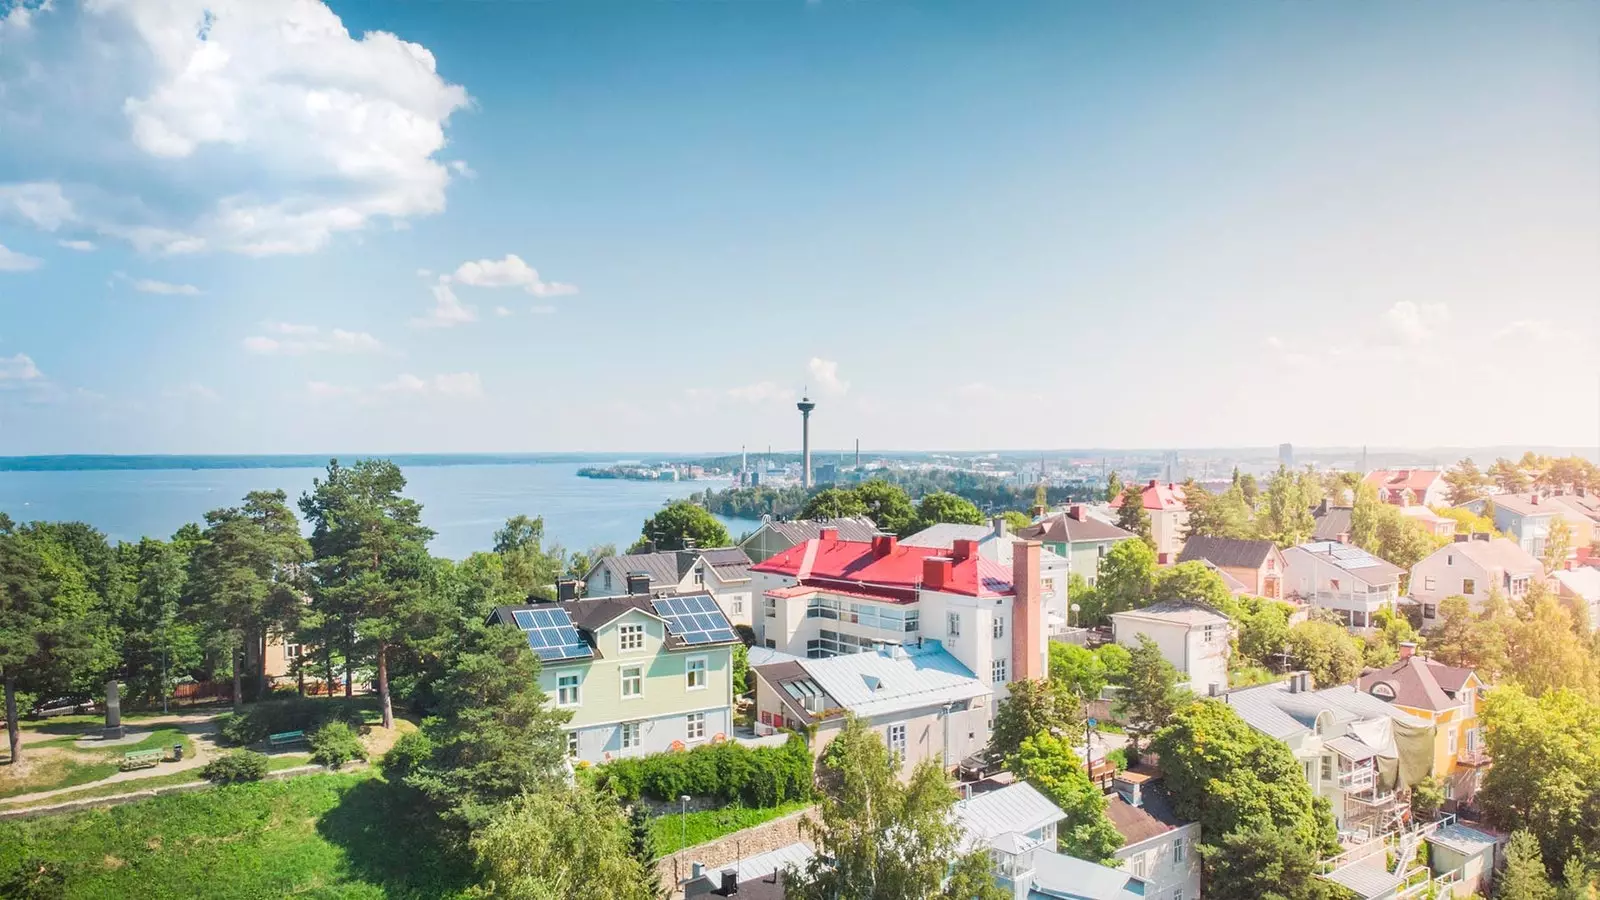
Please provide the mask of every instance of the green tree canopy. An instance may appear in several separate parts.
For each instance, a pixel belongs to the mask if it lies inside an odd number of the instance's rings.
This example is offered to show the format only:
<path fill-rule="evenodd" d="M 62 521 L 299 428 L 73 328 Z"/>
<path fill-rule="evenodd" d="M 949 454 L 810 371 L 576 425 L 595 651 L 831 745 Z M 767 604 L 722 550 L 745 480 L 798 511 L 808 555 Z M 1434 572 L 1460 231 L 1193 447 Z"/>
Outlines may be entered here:
<path fill-rule="evenodd" d="M 986 522 L 981 512 L 972 502 L 954 494 L 942 491 L 925 494 L 917 506 L 917 530 L 941 523 L 980 525 Z"/>
<path fill-rule="evenodd" d="M 1208 869 L 1205 896 L 1219 900 L 1343 900 L 1347 895 L 1343 888 L 1320 876 L 1319 855 L 1315 846 L 1309 844 L 1292 828 L 1275 829 L 1262 827 L 1243 830 L 1221 835 L 1200 848 Z"/>
<path fill-rule="evenodd" d="M 1352 682 L 1360 673 L 1362 666 L 1361 642 L 1342 627 L 1331 622 L 1314 619 L 1299 623 L 1289 630 L 1286 642 L 1296 667 L 1309 671 L 1316 687 L 1322 687 Z"/>
<path fill-rule="evenodd" d="M 1128 484 L 1123 488 L 1121 496 L 1122 502 L 1118 510 L 1115 524 L 1124 530 L 1139 536 L 1144 543 L 1153 547 L 1151 519 L 1143 504 L 1142 490 L 1136 485 Z"/>
<path fill-rule="evenodd" d="M 1444 473 L 1443 478 L 1447 485 L 1447 502 L 1453 506 L 1458 506 L 1485 496 L 1491 480 L 1481 472 L 1475 462 L 1469 457 L 1463 459 Z"/>
<path fill-rule="evenodd" d="M 651 543 L 657 551 L 684 549 L 692 539 L 697 548 L 712 548 L 729 546 L 732 541 L 725 527 L 706 509 L 689 501 L 679 500 L 670 503 L 645 521 L 640 539 L 629 551 L 638 553 Z"/>
<path fill-rule="evenodd" d="M 1107 503 L 1114 501 L 1117 497 L 1122 495 L 1124 491 L 1124 484 L 1118 472 L 1112 471 L 1109 475 L 1107 481 L 1104 498 Z"/>
<path fill-rule="evenodd" d="M 1252 539 L 1256 537 L 1254 511 L 1242 488 L 1236 484 L 1216 495 L 1197 484 L 1185 483 L 1185 505 L 1189 513 L 1185 537 L 1194 535 L 1239 539 Z"/>
<path fill-rule="evenodd" d="M 1083 723 L 1081 706 L 1077 694 L 1052 679 L 1019 680 L 1009 685 L 1008 696 L 1000 701 L 996 709 L 989 748 L 1002 758 L 1014 754 L 1025 739 L 1041 732 L 1057 735 L 1070 735 L 1076 733 Z"/>
<path fill-rule="evenodd" d="M 785 895 L 792 900 L 833 900 L 844 897 L 862 900 L 901 900 L 907 898 L 956 897 L 943 893 L 945 878 L 951 867 L 965 873 L 959 888 L 966 891 L 982 886 L 970 874 L 979 864 L 966 857 L 981 856 L 984 869 L 990 865 L 986 848 L 961 854 L 959 827 L 952 814 L 956 799 L 936 761 L 918 763 L 908 780 L 900 780 L 901 762 L 889 752 L 878 735 L 858 719 L 850 715 L 822 758 L 824 793 L 819 804 L 817 822 L 803 821 L 802 830 L 815 842 L 817 853 L 802 871 L 791 871 L 785 881 Z M 985 900 L 1000 897 L 995 887 L 980 895 Z"/>
<path fill-rule="evenodd" d="M 1033 524 L 1033 518 L 1026 513 L 1014 510 L 1006 510 L 1001 515 L 1008 529 L 1013 533 L 1029 527 Z"/>
<path fill-rule="evenodd" d="M 1138 608 L 1148 604 L 1155 588 L 1155 553 L 1147 543 L 1130 539 L 1118 542 L 1099 561 L 1097 584 L 1094 589 L 1100 610 L 1100 619 L 1112 614 Z M 1095 621 L 1086 616 L 1087 621 Z"/>
<path fill-rule="evenodd" d="M 1531 477 L 1516 463 L 1503 457 L 1497 459 L 1486 472 L 1487 476 L 1502 493 L 1516 494 L 1527 491 L 1531 483 Z"/>
<path fill-rule="evenodd" d="M 1554 900 L 1555 890 L 1549 880 L 1539 841 L 1527 829 L 1514 831 L 1506 851 L 1506 865 L 1500 875 L 1495 900 Z"/>
<path fill-rule="evenodd" d="M 654 872 L 646 869 L 631 851 L 626 820 L 614 797 L 585 786 L 557 782 L 533 793 L 521 794 L 496 810 L 485 826 L 471 838 L 471 849 L 485 878 L 471 895 L 488 900 L 651 900 L 657 896 Z"/>
<path fill-rule="evenodd" d="M 1156 602 L 1175 600 L 1198 600 L 1226 613 L 1234 604 L 1231 592 L 1217 571 L 1198 561 L 1189 561 L 1161 569 L 1155 573 L 1152 600 Z"/>
<path fill-rule="evenodd" d="M 799 514 L 800 519 L 826 519 L 862 516 L 867 514 L 867 504 L 855 490 L 830 486 L 818 492 L 809 499 Z"/>
<path fill-rule="evenodd" d="M 1293 472 L 1283 465 L 1269 479 L 1257 526 L 1260 536 L 1273 540 L 1281 547 L 1295 546 L 1308 540 L 1315 529 L 1315 520 L 1310 510 L 1322 499 L 1323 487 L 1321 480 L 1308 472 Z"/>
<path fill-rule="evenodd" d="M 861 483 L 853 491 L 866 507 L 866 516 L 874 522 L 880 531 L 904 536 L 912 532 L 918 515 L 905 489 L 880 478 Z"/>
<path fill-rule="evenodd" d="M 1237 644 L 1240 655 L 1259 666 L 1271 666 L 1278 662 L 1288 640 L 1291 608 L 1282 602 L 1256 597 L 1244 597 L 1236 601 L 1234 618 L 1237 628 Z"/>
<path fill-rule="evenodd" d="M 1070 742 L 1042 731 L 1023 740 L 1016 751 L 1007 758 L 1007 767 L 1017 778 L 1027 781 L 1067 814 L 1057 831 L 1060 851 L 1076 858 L 1106 863 L 1124 842 L 1122 836 L 1106 816 L 1106 801 L 1103 793 L 1090 779 L 1083 763 L 1074 753 Z"/>
<path fill-rule="evenodd" d="M 1184 698 L 1176 686 L 1178 674 L 1175 668 L 1163 658 L 1159 647 L 1148 635 L 1139 634 L 1137 646 L 1131 649 L 1127 675 L 1122 685 L 1123 692 L 1117 705 L 1117 713 L 1125 721 L 1131 747 L 1137 753 L 1142 740 L 1154 734 L 1165 725 L 1167 720 Z"/>

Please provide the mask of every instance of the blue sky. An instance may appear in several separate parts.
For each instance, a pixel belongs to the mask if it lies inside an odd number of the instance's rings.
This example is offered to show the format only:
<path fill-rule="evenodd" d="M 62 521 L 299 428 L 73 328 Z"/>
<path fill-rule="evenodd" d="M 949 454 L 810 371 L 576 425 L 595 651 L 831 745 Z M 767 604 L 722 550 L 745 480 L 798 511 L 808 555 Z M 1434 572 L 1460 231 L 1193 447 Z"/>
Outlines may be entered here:
<path fill-rule="evenodd" d="M 0 453 L 725 449 L 798 443 L 793 400 L 809 385 L 821 445 L 910 448 L 1116 446 L 1593 444 L 1600 401 L 1600 59 L 1594 3 L 1424 2 L 606 3 L 107 0 L 0 3 Z"/>

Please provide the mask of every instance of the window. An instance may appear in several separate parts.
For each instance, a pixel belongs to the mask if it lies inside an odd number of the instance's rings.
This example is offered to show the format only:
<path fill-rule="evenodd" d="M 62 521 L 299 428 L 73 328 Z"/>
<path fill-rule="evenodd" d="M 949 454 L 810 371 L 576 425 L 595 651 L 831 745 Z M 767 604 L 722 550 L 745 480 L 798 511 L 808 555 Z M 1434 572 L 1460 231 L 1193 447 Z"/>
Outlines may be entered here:
<path fill-rule="evenodd" d="M 613 588 L 613 583 L 611 570 L 607 569 L 603 571 L 603 577 L 604 589 L 608 594 Z"/>
<path fill-rule="evenodd" d="M 1146 861 L 1144 853 L 1131 858 L 1132 867 L 1132 873 L 1135 877 L 1140 878 L 1146 877 Z"/>
<path fill-rule="evenodd" d="M 1447 566 L 1453 566 L 1453 554 L 1447 554 Z"/>
<path fill-rule="evenodd" d="M 1530 580 L 1527 576 L 1510 580 L 1509 588 L 1512 596 L 1525 596 L 1529 590 Z"/>
<path fill-rule="evenodd" d="M 769 711 L 761 711 L 760 716 L 762 724 L 770 726 L 774 724 L 773 719 L 773 714 Z"/>
<path fill-rule="evenodd" d="M 1007 682 L 1008 668 L 1008 659 L 1002 658 L 993 659 L 991 669 L 993 684 L 1003 684 Z"/>
<path fill-rule="evenodd" d="M 1455 727 L 1451 727 L 1448 732 L 1448 752 L 1452 755 L 1457 754 L 1458 744 L 1458 729 Z"/>
<path fill-rule="evenodd" d="M 620 745 L 623 750 L 640 747 L 640 726 L 638 722 L 623 723 L 620 727 Z"/>
<path fill-rule="evenodd" d="M 301 649 L 299 644 L 285 644 L 284 649 L 285 657 L 291 660 L 298 659 L 301 654 Z"/>
<path fill-rule="evenodd" d="M 1214 638 L 1214 625 L 1208 624 L 1203 627 L 1203 641 L 1210 644 Z"/>
<path fill-rule="evenodd" d="M 637 666 L 621 668 L 621 694 L 624 699 L 642 697 L 642 668 Z"/>
<path fill-rule="evenodd" d="M 1423 619 L 1432 619 L 1436 617 L 1436 605 L 1432 604 L 1424 603 L 1422 607 Z"/>
<path fill-rule="evenodd" d="M 1436 590 L 1436 580 L 1434 576 L 1425 576 L 1424 581 L 1424 590 L 1428 591 L 1432 591 Z"/>
<path fill-rule="evenodd" d="M 765 646 L 769 649 L 775 649 L 776 647 L 775 639 L 769 638 L 765 640 Z"/>
<path fill-rule="evenodd" d="M 742 596 L 734 598 L 731 602 L 731 606 L 733 615 L 742 617 L 744 613 L 744 601 Z"/>
<path fill-rule="evenodd" d="M 1181 888 L 1179 889 L 1175 889 L 1173 893 L 1173 900 L 1183 900 L 1183 892 Z"/>
<path fill-rule="evenodd" d="M 996 616 L 993 621 L 993 637 L 997 639 L 1005 637 L 1005 622 L 1003 618 Z"/>
<path fill-rule="evenodd" d="M 576 674 L 562 674 L 558 676 L 557 705 L 565 707 L 578 705 L 580 701 L 580 676 Z"/>
<path fill-rule="evenodd" d="M 567 732 L 566 749 L 567 747 L 567 756 L 575 758 L 579 755 L 579 736 L 577 731 Z"/>
<path fill-rule="evenodd" d="M 705 739 L 705 712 L 689 713 L 686 718 L 686 739 L 692 741 Z"/>
<path fill-rule="evenodd" d="M 763 597 L 763 608 L 765 617 L 770 618 L 777 618 L 776 604 L 777 605 L 776 599 L 771 597 Z"/>
<path fill-rule="evenodd" d="M 1336 591 L 1340 590 L 1340 580 L 1335 578 L 1330 580 L 1330 584 L 1331 590 Z"/>
<path fill-rule="evenodd" d="M 1173 842 L 1172 853 L 1173 864 L 1180 864 L 1184 861 L 1186 848 L 1184 839 L 1180 838 Z"/>
<path fill-rule="evenodd" d="M 1106 556 L 1109 544 L 1099 544 L 1097 547 L 1097 558 L 1103 558 Z"/>
<path fill-rule="evenodd" d="M 624 624 L 619 627 L 619 645 L 622 652 L 638 651 L 644 649 L 644 626 L 640 624 Z"/>
<path fill-rule="evenodd" d="M 705 577 L 703 568 L 697 566 L 694 572 L 694 583 L 698 586 L 703 586 L 705 582 Z"/>
<path fill-rule="evenodd" d="M 1269 556 L 1266 561 L 1266 572 L 1275 572 L 1275 559 Z"/>
<path fill-rule="evenodd" d="M 895 724 L 888 727 L 888 747 L 891 752 L 904 759 L 907 752 L 907 727 L 903 724 Z"/>
<path fill-rule="evenodd" d="M 1476 593 L 1475 579 L 1471 578 L 1462 578 L 1462 593 L 1469 596 Z"/>
<path fill-rule="evenodd" d="M 958 613 L 949 613 L 947 617 L 947 632 L 950 637 L 959 637 L 960 633 L 960 617 Z"/>
<path fill-rule="evenodd" d="M 707 657 L 692 657 L 687 660 L 686 667 L 686 686 L 688 690 L 695 690 L 704 689 L 707 685 Z"/>

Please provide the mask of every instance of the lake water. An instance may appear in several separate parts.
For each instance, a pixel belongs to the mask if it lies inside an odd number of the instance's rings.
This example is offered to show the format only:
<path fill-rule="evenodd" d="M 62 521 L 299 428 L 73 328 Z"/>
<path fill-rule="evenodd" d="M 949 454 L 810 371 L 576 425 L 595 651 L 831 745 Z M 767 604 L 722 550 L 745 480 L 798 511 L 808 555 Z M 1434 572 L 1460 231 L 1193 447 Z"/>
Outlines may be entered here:
<path fill-rule="evenodd" d="M 484 465 L 435 465 L 406 467 L 407 494 L 423 505 L 423 521 L 438 534 L 429 547 L 435 555 L 459 559 L 474 551 L 491 549 L 493 532 L 512 514 L 544 516 L 547 539 L 575 551 L 600 543 L 616 543 L 621 550 L 638 538 L 643 521 L 666 502 L 708 488 L 726 488 L 726 482 L 649 482 L 580 478 L 574 473 L 584 464 L 572 461 Z M 251 490 L 285 489 L 293 503 L 325 471 L 321 468 L 252 468 L 31 471 L 0 471 L 0 510 L 16 520 L 80 520 L 96 526 L 116 541 L 169 536 L 187 522 L 202 523 L 206 511 L 236 504 Z M 734 538 L 759 526 L 755 521 L 720 517 Z"/>

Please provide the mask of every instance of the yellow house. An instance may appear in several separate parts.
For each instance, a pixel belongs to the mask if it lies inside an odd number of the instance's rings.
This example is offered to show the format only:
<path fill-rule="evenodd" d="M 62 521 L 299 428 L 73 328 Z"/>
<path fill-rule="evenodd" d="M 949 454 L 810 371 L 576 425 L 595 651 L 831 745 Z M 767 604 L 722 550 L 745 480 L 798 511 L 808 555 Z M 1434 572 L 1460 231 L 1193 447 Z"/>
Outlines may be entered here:
<path fill-rule="evenodd" d="M 1436 729 L 1433 775 L 1442 782 L 1446 799 L 1457 804 L 1470 804 L 1481 784 L 1482 777 L 1490 762 L 1478 716 L 1482 693 L 1486 686 L 1472 669 L 1449 666 L 1414 654 L 1415 644 L 1402 644 L 1400 661 L 1386 668 L 1369 670 L 1360 677 L 1361 689 L 1435 725 Z"/>

